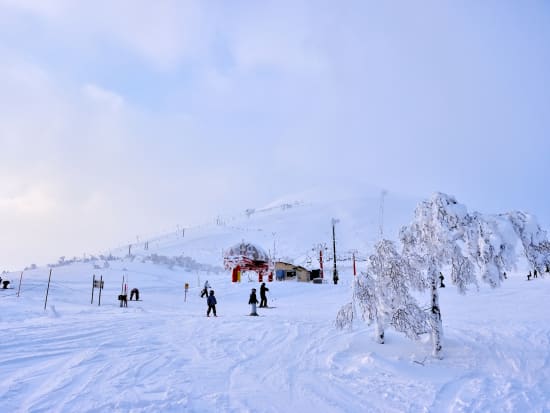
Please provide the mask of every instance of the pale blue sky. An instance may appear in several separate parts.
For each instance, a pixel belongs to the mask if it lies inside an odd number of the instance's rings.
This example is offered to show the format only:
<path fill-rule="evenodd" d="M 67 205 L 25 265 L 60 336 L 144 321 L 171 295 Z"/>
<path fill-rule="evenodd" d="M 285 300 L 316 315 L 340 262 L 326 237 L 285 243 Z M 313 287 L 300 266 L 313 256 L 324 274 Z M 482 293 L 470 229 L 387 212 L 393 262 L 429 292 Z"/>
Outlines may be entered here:
<path fill-rule="evenodd" d="M 547 228 L 550 224 L 546 186 L 549 175 L 550 132 L 550 3 L 543 1 L 386 1 L 138 1 L 0 0 L 0 269 L 55 260 L 57 256 L 93 252 L 144 233 L 206 221 L 216 214 L 262 205 L 282 195 L 326 181 L 362 181 L 397 192 L 426 198 L 433 191 L 452 193 L 471 209 L 490 213 L 521 208 L 537 214 Z"/>

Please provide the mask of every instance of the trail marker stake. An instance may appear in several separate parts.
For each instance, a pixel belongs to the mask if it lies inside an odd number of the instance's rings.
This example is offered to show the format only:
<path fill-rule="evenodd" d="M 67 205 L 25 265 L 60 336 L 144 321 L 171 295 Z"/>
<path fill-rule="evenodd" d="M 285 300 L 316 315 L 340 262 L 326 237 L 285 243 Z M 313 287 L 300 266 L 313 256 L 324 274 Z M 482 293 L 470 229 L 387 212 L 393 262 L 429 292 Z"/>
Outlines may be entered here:
<path fill-rule="evenodd" d="M 20 280 L 18 289 L 17 296 L 18 298 L 20 295 L 21 283 L 22 281 L 23 271 L 22 271 L 20 276 Z"/>
<path fill-rule="evenodd" d="M 50 267 L 48 283 L 46 294 L 44 308 L 45 311 L 46 309 L 47 303 L 49 291 L 50 284 L 51 278 L 52 270 Z"/>

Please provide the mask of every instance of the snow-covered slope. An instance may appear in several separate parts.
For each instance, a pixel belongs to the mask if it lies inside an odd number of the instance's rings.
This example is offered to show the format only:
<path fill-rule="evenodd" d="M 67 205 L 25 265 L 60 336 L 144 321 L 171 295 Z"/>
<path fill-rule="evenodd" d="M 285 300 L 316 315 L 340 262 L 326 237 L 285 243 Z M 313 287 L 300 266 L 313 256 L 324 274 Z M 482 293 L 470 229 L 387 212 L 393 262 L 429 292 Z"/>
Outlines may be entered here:
<path fill-rule="evenodd" d="M 259 287 L 257 282 L 230 283 L 228 274 L 200 274 L 135 262 L 114 261 L 101 273 L 106 284 L 98 307 L 98 290 L 90 304 L 93 265 L 80 263 L 53 269 L 47 309 L 43 309 L 48 276 L 46 269 L 25 272 L 20 298 L 15 290 L 0 290 L 0 395 L 2 412 L 273 412 L 313 411 L 327 412 L 550 412 L 550 329 L 547 312 L 550 276 L 527 282 L 519 274 L 509 278 L 502 288 L 461 296 L 452 287 L 440 291 L 445 337 L 443 361 L 430 358 L 431 346 L 427 341 L 412 342 L 392 331 L 387 332 L 385 345 L 375 343 L 372 329 L 359 321 L 352 331 L 337 332 L 332 322 L 340 305 L 349 300 L 351 274 L 342 274 L 342 283 L 317 285 L 293 282 L 269 283 L 269 309 L 259 309 L 260 317 L 249 317 L 247 303 L 250 287 Z M 207 276 L 216 292 L 219 318 L 205 318 L 206 303 L 198 294 Z M 143 301 L 129 303 L 128 308 L 120 308 L 117 300 L 123 273 L 129 277 L 129 288 L 139 287 Z M 191 284 L 185 300 L 183 284 Z"/>
<path fill-rule="evenodd" d="M 337 219 L 336 229 L 337 255 L 343 266 L 350 266 L 353 250 L 360 257 L 365 257 L 379 236 L 381 194 L 369 188 L 363 192 L 355 187 L 340 187 L 336 193 L 332 193 L 330 188 L 316 188 L 302 193 L 285 196 L 263 207 L 246 210 L 232 216 L 220 216 L 207 224 L 173 231 L 155 236 L 144 236 L 125 245 L 105 252 L 105 255 L 126 256 L 129 250 L 137 259 L 154 255 L 169 257 L 180 256 L 190 257 L 199 263 L 222 267 L 223 251 L 238 242 L 245 241 L 257 244 L 275 258 L 311 268 L 318 266 L 319 245 L 326 247 L 326 258 L 332 255 L 332 218 Z M 417 200 L 390 193 L 384 197 L 383 226 L 385 236 L 396 237 L 399 229 L 411 219 Z"/>
<path fill-rule="evenodd" d="M 547 315 L 550 275 L 526 282 L 522 271 L 510 275 L 501 288 L 493 290 L 486 287 L 462 297 L 452 286 L 439 290 L 445 336 L 443 360 L 432 359 L 428 337 L 416 343 L 390 330 L 386 332 L 386 344 L 380 345 L 373 339 L 374 329 L 357 320 L 352 331 L 336 331 L 333 321 L 340 306 L 350 300 L 353 275 L 348 261 L 339 261 L 340 281 L 339 285 L 299 283 L 294 281 L 269 283 L 268 309 L 259 309 L 260 317 L 249 317 L 248 296 L 251 288 L 260 287 L 256 280 L 232 284 L 228 272 L 222 270 L 222 250 L 241 240 L 256 242 L 280 258 L 307 264 L 309 255 L 314 267 L 314 245 L 331 242 L 331 218 L 339 218 L 336 230 L 338 254 L 344 260 L 348 251 L 357 250 L 363 257 L 379 234 L 379 195 L 339 197 L 338 201 L 309 195 L 289 197 L 242 215 L 221 218 L 214 224 L 187 228 L 184 236 L 179 232 L 144 238 L 132 245 L 132 257 L 126 257 L 128 246 L 113 248 L 100 259 L 81 259 L 53 267 L 47 305 L 44 311 L 49 268 L 25 270 L 19 298 L 17 294 L 20 272 L 7 273 L 14 289 L 0 291 L 0 412 L 450 412 L 550 412 L 550 328 Z M 384 233 L 391 234 L 410 219 L 415 202 L 388 195 L 384 210 Z M 218 317 L 205 318 L 206 304 L 199 291 L 207 279 L 216 292 Z M 139 288 L 142 300 L 121 308 L 117 299 L 124 275 L 130 288 Z M 93 274 L 106 282 L 99 307 L 97 288 L 91 304 Z"/>

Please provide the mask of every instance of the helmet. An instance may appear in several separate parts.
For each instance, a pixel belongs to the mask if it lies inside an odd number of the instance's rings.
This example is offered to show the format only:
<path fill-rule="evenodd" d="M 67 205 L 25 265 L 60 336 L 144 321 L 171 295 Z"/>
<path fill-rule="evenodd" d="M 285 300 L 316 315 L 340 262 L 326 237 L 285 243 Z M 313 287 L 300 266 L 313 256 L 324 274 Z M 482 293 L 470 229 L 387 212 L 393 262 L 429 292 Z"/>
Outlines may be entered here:
<path fill-rule="evenodd" d="M 214 290 L 211 290 L 210 293 L 210 295 L 214 295 Z"/>

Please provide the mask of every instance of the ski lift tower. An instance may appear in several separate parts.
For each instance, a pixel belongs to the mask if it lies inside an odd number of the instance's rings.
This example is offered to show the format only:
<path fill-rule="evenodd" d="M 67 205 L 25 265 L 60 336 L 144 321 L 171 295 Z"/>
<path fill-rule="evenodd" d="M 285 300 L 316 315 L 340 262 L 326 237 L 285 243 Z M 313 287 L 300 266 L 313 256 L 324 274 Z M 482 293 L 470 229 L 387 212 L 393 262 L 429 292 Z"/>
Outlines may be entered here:
<path fill-rule="evenodd" d="M 380 198 L 379 215 L 379 236 L 380 240 L 383 239 L 383 225 L 384 205 L 384 199 L 387 194 L 387 192 L 384 188 L 381 192 Z"/>
<path fill-rule="evenodd" d="M 339 220 L 333 218 L 331 222 L 332 222 L 332 226 L 333 246 L 333 261 L 334 265 L 333 270 L 333 281 L 335 285 L 338 283 L 338 279 L 339 279 L 337 270 L 336 261 L 336 253 L 335 232 L 335 224 L 339 222 Z"/>

